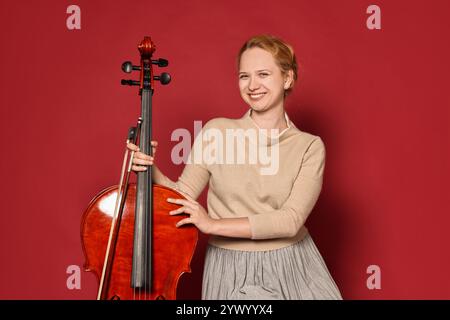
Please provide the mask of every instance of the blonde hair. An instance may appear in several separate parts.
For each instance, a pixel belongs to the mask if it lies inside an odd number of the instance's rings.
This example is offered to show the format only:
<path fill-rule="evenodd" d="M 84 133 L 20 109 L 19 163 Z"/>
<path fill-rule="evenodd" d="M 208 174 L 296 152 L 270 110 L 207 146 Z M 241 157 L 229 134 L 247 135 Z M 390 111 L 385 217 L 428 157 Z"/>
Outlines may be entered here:
<path fill-rule="evenodd" d="M 285 97 L 291 92 L 296 81 L 298 77 L 298 67 L 295 54 L 292 46 L 285 42 L 279 38 L 271 35 L 266 35 L 264 34 L 255 36 L 246 41 L 239 51 L 237 59 L 237 66 L 239 70 L 239 68 L 242 54 L 248 49 L 256 47 L 266 50 L 272 54 L 277 64 L 280 68 L 282 73 L 285 74 L 290 70 L 294 71 L 293 72 L 293 80 L 291 83 L 289 88 L 285 90 Z"/>

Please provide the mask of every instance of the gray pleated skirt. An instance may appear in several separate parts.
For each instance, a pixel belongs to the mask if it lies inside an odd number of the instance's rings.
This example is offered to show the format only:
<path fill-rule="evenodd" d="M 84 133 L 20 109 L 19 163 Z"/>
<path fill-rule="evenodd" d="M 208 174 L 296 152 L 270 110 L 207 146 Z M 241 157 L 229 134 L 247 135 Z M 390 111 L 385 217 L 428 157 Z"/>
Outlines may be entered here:
<path fill-rule="evenodd" d="M 206 253 L 202 289 L 202 299 L 207 300 L 267 300 L 271 299 L 284 300 L 310 300 L 314 299 L 327 300 L 331 299 L 336 300 L 342 299 L 340 292 L 329 271 L 311 236 L 307 234 L 305 238 L 297 243 L 287 247 L 268 251 L 242 251 L 225 249 L 214 246 L 208 245 Z"/>

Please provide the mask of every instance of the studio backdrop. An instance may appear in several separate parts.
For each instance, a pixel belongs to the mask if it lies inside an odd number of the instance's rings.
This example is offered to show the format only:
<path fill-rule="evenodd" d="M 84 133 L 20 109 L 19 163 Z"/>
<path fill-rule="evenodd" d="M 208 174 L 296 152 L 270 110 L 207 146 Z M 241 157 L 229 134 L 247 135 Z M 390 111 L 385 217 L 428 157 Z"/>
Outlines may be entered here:
<path fill-rule="evenodd" d="M 450 3 L 444 0 L 422 1 L 334 1 L 330 0 L 310 1 L 212 1 L 200 0 L 178 1 L 64 1 L 0 1 L 1 42 L 0 119 L 1 158 L 0 299 L 95 299 L 98 283 L 94 274 L 82 270 L 85 262 L 80 237 L 81 218 L 92 198 L 105 188 L 118 184 L 128 128 L 135 125 L 141 110 L 137 87 L 122 87 L 119 80 L 136 77 L 122 73 L 121 66 L 126 59 L 139 64 L 138 45 L 144 36 L 150 36 L 156 45 L 155 57 L 168 59 L 170 65 L 162 70 L 171 73 L 172 81 L 167 87 L 156 82 L 153 100 L 153 139 L 159 142 L 156 164 L 173 181 L 181 174 L 184 164 L 175 162 L 172 154 L 179 141 L 171 135 L 178 129 L 186 129 L 192 144 L 195 123 L 204 123 L 215 117 L 239 118 L 249 109 L 239 96 L 236 60 L 239 49 L 246 40 L 257 34 L 271 34 L 283 39 L 294 47 L 299 64 L 299 79 L 286 104 L 286 112 L 299 129 L 321 137 L 326 147 L 326 162 L 322 192 L 306 224 L 345 299 L 450 299 L 449 169 L 449 103 L 448 84 L 450 47 L 448 40 Z M 207 236 L 201 235 L 192 263 L 192 272 L 182 276 L 178 289 L 178 298 L 199 300 Z M 199 199 L 206 206 L 206 189 Z"/>

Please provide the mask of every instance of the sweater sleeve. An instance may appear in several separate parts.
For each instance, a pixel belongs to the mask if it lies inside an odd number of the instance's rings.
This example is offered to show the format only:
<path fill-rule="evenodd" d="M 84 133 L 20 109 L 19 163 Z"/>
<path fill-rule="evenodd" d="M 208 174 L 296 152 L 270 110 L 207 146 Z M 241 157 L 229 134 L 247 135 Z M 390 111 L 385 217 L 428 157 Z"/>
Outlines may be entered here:
<path fill-rule="evenodd" d="M 325 162 L 325 148 L 323 142 L 318 136 L 309 146 L 303 157 L 302 164 L 298 174 L 294 182 L 290 195 L 280 209 L 265 213 L 256 214 L 249 216 L 249 220 L 252 234 L 252 239 L 267 239 L 293 237 L 299 232 L 313 208 L 321 192 Z"/>
<path fill-rule="evenodd" d="M 173 181 L 159 171 L 156 183 L 169 187 L 179 192 L 188 198 L 197 199 L 205 187 L 208 182 L 210 177 L 210 173 L 206 165 L 203 160 L 202 145 L 202 135 L 208 123 L 207 123 L 197 136 L 195 139 L 188 157 L 188 160 L 181 174 L 176 182 Z"/>

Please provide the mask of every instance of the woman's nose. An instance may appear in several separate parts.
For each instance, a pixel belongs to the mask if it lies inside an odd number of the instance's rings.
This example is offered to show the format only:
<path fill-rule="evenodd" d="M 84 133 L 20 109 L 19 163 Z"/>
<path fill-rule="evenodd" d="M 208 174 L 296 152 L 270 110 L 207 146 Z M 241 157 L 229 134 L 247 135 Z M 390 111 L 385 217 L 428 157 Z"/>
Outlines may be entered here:
<path fill-rule="evenodd" d="M 248 86 L 249 90 L 253 91 L 254 90 L 258 88 L 259 87 L 259 83 L 256 77 L 251 76 L 249 79 L 249 84 Z"/>

